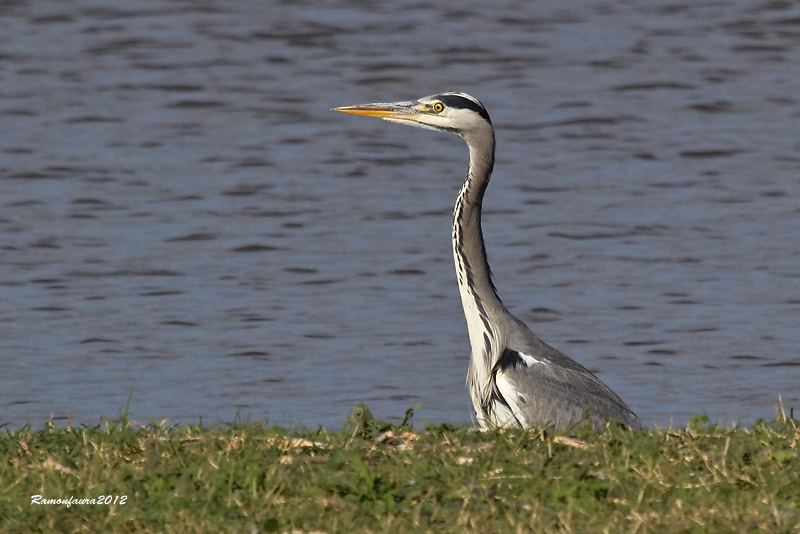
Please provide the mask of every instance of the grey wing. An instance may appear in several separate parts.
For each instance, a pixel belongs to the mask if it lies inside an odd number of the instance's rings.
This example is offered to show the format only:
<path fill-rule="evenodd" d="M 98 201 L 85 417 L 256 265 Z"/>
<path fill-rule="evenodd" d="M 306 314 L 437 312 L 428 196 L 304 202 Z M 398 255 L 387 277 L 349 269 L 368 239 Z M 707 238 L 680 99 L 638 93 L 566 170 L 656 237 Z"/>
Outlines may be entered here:
<path fill-rule="evenodd" d="M 524 349 L 506 348 L 495 365 L 494 380 L 497 390 L 522 426 L 553 426 L 558 429 L 563 429 L 573 424 L 586 420 L 596 429 L 602 429 L 608 420 L 613 419 L 635 429 L 641 426 L 637 417 L 620 398 L 588 370 L 531 334 L 532 338 L 527 338 Z"/>

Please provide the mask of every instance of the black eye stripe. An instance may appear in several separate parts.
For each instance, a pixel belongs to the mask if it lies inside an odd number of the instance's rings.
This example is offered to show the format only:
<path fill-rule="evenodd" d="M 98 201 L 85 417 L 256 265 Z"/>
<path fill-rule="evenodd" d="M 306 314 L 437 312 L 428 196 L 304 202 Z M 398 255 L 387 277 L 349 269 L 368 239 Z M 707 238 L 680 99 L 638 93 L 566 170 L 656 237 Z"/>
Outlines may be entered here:
<path fill-rule="evenodd" d="M 477 113 L 488 122 L 491 124 L 491 120 L 486 110 L 483 106 L 476 102 L 467 98 L 458 95 L 451 94 L 447 95 L 441 95 L 439 98 L 440 102 L 449 107 L 461 109 L 468 109 Z"/>

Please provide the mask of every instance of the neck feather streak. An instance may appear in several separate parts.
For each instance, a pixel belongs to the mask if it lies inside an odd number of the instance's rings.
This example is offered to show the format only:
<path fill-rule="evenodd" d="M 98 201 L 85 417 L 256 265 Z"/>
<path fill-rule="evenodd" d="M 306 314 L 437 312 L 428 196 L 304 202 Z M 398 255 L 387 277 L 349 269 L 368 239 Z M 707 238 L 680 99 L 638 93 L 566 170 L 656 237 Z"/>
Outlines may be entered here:
<path fill-rule="evenodd" d="M 470 166 L 468 176 L 462 187 L 455 205 L 453 231 L 453 248 L 455 264 L 464 311 L 467 321 L 473 353 L 479 350 L 491 344 L 486 335 L 493 340 L 496 336 L 491 325 L 490 317 L 496 317 L 504 308 L 492 283 L 490 269 L 487 261 L 481 225 L 481 211 L 483 197 L 488 184 L 493 165 L 493 153 L 491 158 L 479 157 L 470 146 Z M 490 353 L 494 351 L 488 346 L 486 350 Z"/>

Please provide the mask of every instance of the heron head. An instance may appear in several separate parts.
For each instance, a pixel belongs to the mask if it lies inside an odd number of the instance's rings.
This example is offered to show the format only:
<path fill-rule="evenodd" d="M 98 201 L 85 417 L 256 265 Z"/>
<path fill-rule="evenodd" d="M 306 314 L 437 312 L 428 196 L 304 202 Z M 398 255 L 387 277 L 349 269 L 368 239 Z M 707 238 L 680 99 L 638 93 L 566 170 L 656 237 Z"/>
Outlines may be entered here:
<path fill-rule="evenodd" d="M 464 93 L 453 92 L 427 96 L 415 101 L 388 103 L 374 103 L 334 108 L 334 111 L 376 117 L 392 122 L 430 129 L 453 132 L 463 137 L 470 144 L 471 139 L 490 137 L 493 146 L 493 130 L 491 120 L 485 108 L 477 99 Z"/>

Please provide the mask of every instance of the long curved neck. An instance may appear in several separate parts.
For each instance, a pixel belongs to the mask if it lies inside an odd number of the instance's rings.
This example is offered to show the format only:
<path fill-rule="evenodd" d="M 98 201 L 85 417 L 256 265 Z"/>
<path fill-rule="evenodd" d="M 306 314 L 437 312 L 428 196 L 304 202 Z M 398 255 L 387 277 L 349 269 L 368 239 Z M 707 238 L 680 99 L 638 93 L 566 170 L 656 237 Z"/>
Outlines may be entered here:
<path fill-rule="evenodd" d="M 490 271 L 486 256 L 481 224 L 482 201 L 494 165 L 494 139 L 492 134 L 490 145 L 492 150 L 478 150 L 468 141 L 470 152 L 470 161 L 469 172 L 456 201 L 454 212 L 453 235 L 453 248 L 456 271 L 463 306 L 468 326 L 471 344 L 474 352 L 490 345 L 491 341 L 496 335 L 491 326 L 490 317 L 496 317 L 506 311 L 491 280 Z M 485 142 L 479 146 L 486 146 Z"/>

